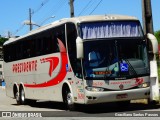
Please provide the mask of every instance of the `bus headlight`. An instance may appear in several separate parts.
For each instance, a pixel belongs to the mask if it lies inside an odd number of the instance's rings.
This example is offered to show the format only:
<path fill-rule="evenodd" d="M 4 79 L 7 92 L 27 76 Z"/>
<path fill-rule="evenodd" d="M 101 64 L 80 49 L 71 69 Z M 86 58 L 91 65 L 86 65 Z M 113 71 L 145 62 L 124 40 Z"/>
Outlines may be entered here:
<path fill-rule="evenodd" d="M 150 86 L 150 83 L 148 82 L 144 83 L 143 83 L 137 87 L 141 88 L 145 88 Z"/>
<path fill-rule="evenodd" d="M 105 90 L 103 88 L 95 87 L 87 87 L 85 88 L 89 91 L 96 92 L 101 92 Z"/>

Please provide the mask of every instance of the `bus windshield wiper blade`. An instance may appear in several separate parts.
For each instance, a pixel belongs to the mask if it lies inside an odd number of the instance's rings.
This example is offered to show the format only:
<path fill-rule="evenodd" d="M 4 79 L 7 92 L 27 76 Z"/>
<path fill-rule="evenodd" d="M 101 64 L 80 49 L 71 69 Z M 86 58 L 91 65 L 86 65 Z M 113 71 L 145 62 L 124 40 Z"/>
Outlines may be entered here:
<path fill-rule="evenodd" d="M 124 62 L 125 60 L 128 65 L 130 69 L 133 74 L 133 75 L 137 75 L 137 73 L 134 68 L 131 64 L 128 59 L 124 59 L 123 58 Z"/>

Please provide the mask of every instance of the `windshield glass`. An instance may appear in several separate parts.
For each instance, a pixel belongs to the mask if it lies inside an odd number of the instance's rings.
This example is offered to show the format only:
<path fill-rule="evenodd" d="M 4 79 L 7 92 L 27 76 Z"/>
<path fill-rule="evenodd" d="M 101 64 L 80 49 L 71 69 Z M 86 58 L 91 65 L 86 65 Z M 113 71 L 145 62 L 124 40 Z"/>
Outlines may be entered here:
<path fill-rule="evenodd" d="M 89 39 L 102 38 L 106 38 L 123 37 L 143 37 L 143 34 L 142 29 L 140 25 L 139 21 L 107 21 L 103 22 L 94 22 L 82 23 L 80 24 L 81 34 L 81 38 L 84 39 Z"/>
<path fill-rule="evenodd" d="M 146 49 L 145 41 L 137 39 L 126 38 L 124 39 L 118 39 L 106 40 L 108 39 L 89 40 L 84 42 L 84 61 L 83 63 L 84 67 L 84 71 L 86 78 L 91 79 L 115 79 L 119 78 L 126 79 L 132 77 L 145 75 L 149 73 L 148 61 Z"/>

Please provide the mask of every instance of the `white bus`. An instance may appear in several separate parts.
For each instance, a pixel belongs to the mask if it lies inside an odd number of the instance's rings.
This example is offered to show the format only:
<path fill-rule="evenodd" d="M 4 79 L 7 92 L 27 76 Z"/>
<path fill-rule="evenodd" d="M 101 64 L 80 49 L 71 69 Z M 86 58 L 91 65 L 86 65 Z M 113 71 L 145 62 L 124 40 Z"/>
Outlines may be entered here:
<path fill-rule="evenodd" d="M 123 101 L 128 104 L 130 100 L 137 99 L 147 99 L 152 98 L 151 100 L 157 100 L 157 96 L 151 97 L 151 77 L 153 77 L 153 81 L 157 81 L 157 76 L 151 76 L 146 42 L 146 38 L 143 33 L 139 20 L 135 17 L 119 15 L 98 15 L 96 16 L 87 16 L 64 19 L 57 21 L 45 26 L 32 31 L 26 35 L 8 41 L 4 43 L 4 70 L 6 85 L 6 94 L 10 97 L 15 98 L 18 104 L 25 104 L 30 101 L 45 100 L 63 102 L 67 105 L 68 109 L 73 110 L 75 104 L 92 104 Z"/>

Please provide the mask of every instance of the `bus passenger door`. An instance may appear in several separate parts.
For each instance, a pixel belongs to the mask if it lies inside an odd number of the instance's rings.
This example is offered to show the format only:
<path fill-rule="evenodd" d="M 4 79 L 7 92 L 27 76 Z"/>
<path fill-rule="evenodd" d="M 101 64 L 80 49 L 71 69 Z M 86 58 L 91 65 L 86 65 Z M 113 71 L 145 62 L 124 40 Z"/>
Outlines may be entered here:
<path fill-rule="evenodd" d="M 80 103 L 84 103 L 85 98 L 84 87 L 84 82 L 83 84 L 84 80 L 83 82 L 82 71 L 82 67 L 80 61 L 81 60 L 77 60 L 75 67 L 73 67 L 74 71 L 74 81 L 75 79 L 74 84 L 73 90 L 74 92 L 74 98 L 75 102 Z"/>
<path fill-rule="evenodd" d="M 72 84 L 71 83 L 73 93 L 74 101 L 78 103 L 84 103 L 84 93 L 82 75 L 82 67 L 81 62 L 78 58 L 77 60 L 77 52 L 76 43 L 77 35 L 77 31 L 76 27 L 74 23 L 67 23 L 66 26 L 66 33 L 67 41 L 66 39 L 67 47 L 68 54 L 69 60 L 69 62 L 72 68 L 72 69 L 71 73 L 72 71 L 73 80 L 74 80 Z M 71 79 L 70 81 L 72 81 Z"/>

